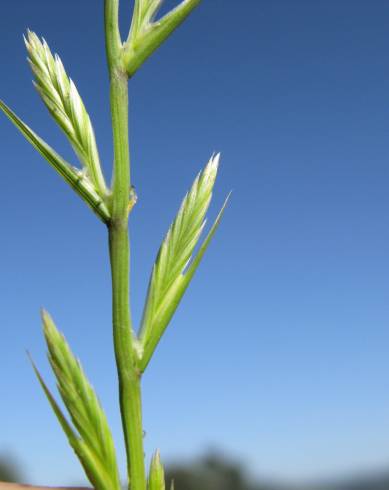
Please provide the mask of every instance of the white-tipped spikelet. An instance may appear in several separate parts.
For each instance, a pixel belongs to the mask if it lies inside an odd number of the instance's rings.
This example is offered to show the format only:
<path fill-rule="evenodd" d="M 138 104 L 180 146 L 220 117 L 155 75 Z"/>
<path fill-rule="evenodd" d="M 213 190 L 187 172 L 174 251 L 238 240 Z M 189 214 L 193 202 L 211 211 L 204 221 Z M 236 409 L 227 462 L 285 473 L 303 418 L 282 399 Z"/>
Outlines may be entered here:
<path fill-rule="evenodd" d="M 140 332 L 140 339 L 143 350 L 143 354 L 140 367 L 143 372 L 155 348 L 168 324 L 200 262 L 202 257 L 216 230 L 224 210 L 224 205 L 215 222 L 195 257 L 191 258 L 195 248 L 198 243 L 206 222 L 205 218 L 211 199 L 219 164 L 220 154 L 212 156 L 212 157 L 202 172 L 198 174 L 190 190 L 183 200 L 177 215 L 160 247 L 152 272 Z"/>
<path fill-rule="evenodd" d="M 106 185 L 102 172 L 93 127 L 83 102 L 73 82 L 67 75 L 62 62 L 58 55 L 53 55 L 45 40 L 41 41 L 35 33 L 28 30 L 25 40 L 30 65 L 35 77 L 34 84 L 42 99 L 53 117 L 67 136 L 80 161 L 87 170 L 88 175 L 100 196 L 106 196 Z"/>
<path fill-rule="evenodd" d="M 188 262 L 199 239 L 201 233 L 205 225 L 205 216 L 209 206 L 212 196 L 212 192 L 216 177 L 220 159 L 220 155 L 212 156 L 212 157 L 202 172 L 198 174 L 190 190 L 183 200 L 177 215 L 168 232 L 160 248 L 154 268 L 154 279 L 153 284 L 155 291 L 154 298 L 158 304 L 158 298 L 162 298 L 179 274 L 183 272 Z"/>

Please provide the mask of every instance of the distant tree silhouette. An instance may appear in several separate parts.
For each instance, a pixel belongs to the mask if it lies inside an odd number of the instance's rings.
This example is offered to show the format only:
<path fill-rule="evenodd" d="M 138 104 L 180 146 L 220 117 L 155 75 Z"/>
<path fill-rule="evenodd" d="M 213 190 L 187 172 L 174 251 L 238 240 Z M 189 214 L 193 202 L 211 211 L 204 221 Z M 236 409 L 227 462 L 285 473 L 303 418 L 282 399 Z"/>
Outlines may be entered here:
<path fill-rule="evenodd" d="M 12 483 L 20 481 L 20 473 L 15 463 L 11 459 L 4 456 L 0 456 L 0 481 L 7 482 L 12 482 Z"/>
<path fill-rule="evenodd" d="M 254 482 L 247 478 L 245 468 L 235 462 L 226 459 L 219 455 L 214 454 L 210 454 L 195 462 L 187 464 L 178 464 L 170 466 L 166 474 L 167 478 L 167 489 L 169 490 L 171 480 L 174 479 L 175 485 L 175 490 L 389 490 L 389 473 L 376 474 L 366 475 L 365 477 L 353 478 L 339 482 L 302 486 L 292 486 L 271 484 Z"/>
<path fill-rule="evenodd" d="M 187 465 L 176 465 L 168 467 L 167 475 L 168 486 L 173 478 L 175 485 L 175 490 L 277 490 L 277 489 L 252 483 L 245 475 L 244 469 L 237 463 L 229 461 L 215 454 L 209 454 L 197 462 Z"/>

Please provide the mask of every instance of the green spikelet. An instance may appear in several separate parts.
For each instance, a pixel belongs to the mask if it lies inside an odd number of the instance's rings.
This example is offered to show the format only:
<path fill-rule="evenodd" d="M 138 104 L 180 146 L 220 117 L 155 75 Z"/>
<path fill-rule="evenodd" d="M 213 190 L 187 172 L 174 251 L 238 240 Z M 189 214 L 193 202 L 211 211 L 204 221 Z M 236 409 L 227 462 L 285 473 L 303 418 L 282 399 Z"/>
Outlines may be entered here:
<path fill-rule="evenodd" d="M 61 424 L 68 436 L 72 435 L 70 440 L 86 471 L 91 482 L 97 490 L 120 490 L 120 481 L 117 466 L 115 449 L 111 433 L 104 413 L 93 389 L 87 379 L 78 360 L 75 358 L 63 336 L 57 329 L 49 314 L 43 310 L 42 315 L 45 336 L 49 352 L 48 356 L 57 380 L 57 385 L 63 401 L 70 415 L 72 421 L 79 434 L 79 439 L 66 425 L 66 431 L 64 425 L 64 417 L 60 420 Z M 57 417 L 59 413 L 55 410 Z"/>
<path fill-rule="evenodd" d="M 130 30 L 124 49 L 124 64 L 128 74 L 131 78 L 139 68 L 145 61 L 163 42 L 188 16 L 199 4 L 201 0 L 184 0 L 178 5 L 160 19 L 154 20 L 157 13 L 162 4 L 163 0 L 135 0 L 134 13 Z"/>
<path fill-rule="evenodd" d="M 193 261 L 189 264 L 193 253 L 205 225 L 205 216 L 211 200 L 219 163 L 219 155 L 212 157 L 206 167 L 196 178 L 190 190 L 184 198 L 178 213 L 161 246 L 152 271 L 140 332 L 140 339 L 143 350 L 143 356 L 141 362 L 141 371 L 145 369 L 157 344 L 176 309 L 219 223 L 225 207 L 225 203 L 207 237 Z"/>
<path fill-rule="evenodd" d="M 157 451 L 152 458 L 151 462 L 148 483 L 148 490 L 165 490 L 165 478 L 163 465 L 162 465 L 159 451 Z"/>

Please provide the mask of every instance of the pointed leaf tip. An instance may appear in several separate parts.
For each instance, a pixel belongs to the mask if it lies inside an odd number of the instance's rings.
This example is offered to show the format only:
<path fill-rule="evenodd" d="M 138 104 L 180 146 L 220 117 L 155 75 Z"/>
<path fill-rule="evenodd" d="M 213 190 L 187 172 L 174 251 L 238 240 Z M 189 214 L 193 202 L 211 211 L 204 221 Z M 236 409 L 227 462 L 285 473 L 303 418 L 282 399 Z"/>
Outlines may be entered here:
<path fill-rule="evenodd" d="M 66 161 L 27 125 L 0 99 L 0 109 L 16 127 L 30 144 L 37 150 L 58 173 L 79 195 L 101 219 L 104 223 L 108 223 L 110 219 L 110 212 L 106 204 L 98 193 L 89 177 L 73 167 Z"/>
<path fill-rule="evenodd" d="M 191 262 L 188 267 L 184 275 L 186 286 L 189 284 L 200 263 L 211 241 L 214 236 L 223 216 L 231 195 L 231 191 L 227 196 L 220 211 L 219 212 L 213 224 L 201 246 L 196 255 Z"/>

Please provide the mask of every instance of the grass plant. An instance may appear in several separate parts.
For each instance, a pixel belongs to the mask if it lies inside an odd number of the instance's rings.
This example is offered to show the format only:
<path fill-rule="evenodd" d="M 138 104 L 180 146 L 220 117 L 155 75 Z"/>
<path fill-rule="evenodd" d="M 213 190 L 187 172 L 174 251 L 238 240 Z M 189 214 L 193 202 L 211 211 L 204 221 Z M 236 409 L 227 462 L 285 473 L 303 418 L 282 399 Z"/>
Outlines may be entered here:
<path fill-rule="evenodd" d="M 31 31 L 27 32 L 25 39 L 29 62 L 34 75 L 34 85 L 52 117 L 59 126 L 71 144 L 79 163 L 76 167 L 65 160 L 27 125 L 1 100 L 0 107 L 22 134 L 86 203 L 107 228 L 112 278 L 112 298 L 113 336 L 118 378 L 119 401 L 127 459 L 128 489 L 133 490 L 165 490 L 164 471 L 158 450 L 153 457 L 148 475 L 146 475 L 143 440 L 141 389 L 142 375 L 148 366 L 158 344 L 186 290 L 220 222 L 227 200 L 195 255 L 205 224 L 205 217 L 211 200 L 219 163 L 219 155 L 213 155 L 205 167 L 195 179 L 161 245 L 152 269 L 142 321 L 138 329 L 134 328 L 130 313 L 129 250 L 128 221 L 137 199 L 131 189 L 128 121 L 128 82 L 145 61 L 186 18 L 201 0 L 184 0 L 175 8 L 160 18 L 156 17 L 163 0 L 134 0 L 133 16 L 127 39 L 122 41 L 119 29 L 119 0 L 104 0 L 104 14 L 107 58 L 109 75 L 114 155 L 113 162 L 112 185 L 108 186 L 102 170 L 97 144 L 91 120 L 80 95 L 58 55 L 52 53 L 47 43 Z M 34 371 L 59 422 L 93 487 L 97 490 L 119 490 L 121 486 L 114 443 L 103 409 L 79 362 L 48 313 L 43 310 L 42 319 L 49 361 L 56 379 L 59 392 L 69 417 L 63 412 L 33 362 Z"/>

